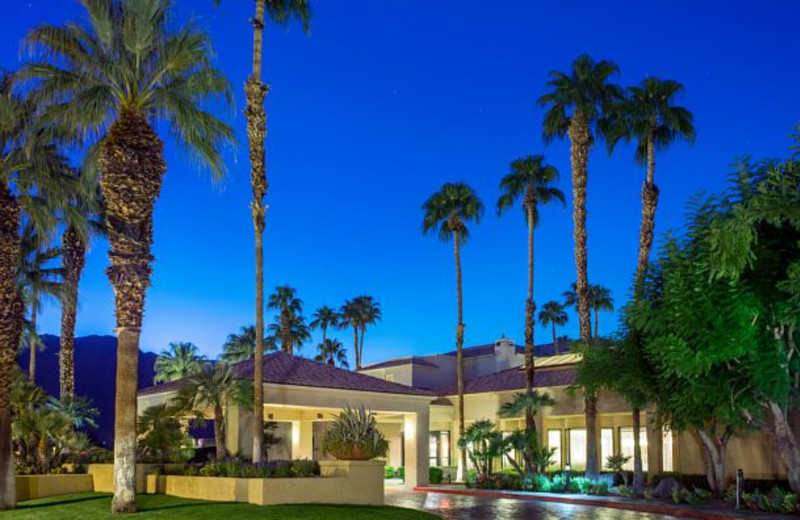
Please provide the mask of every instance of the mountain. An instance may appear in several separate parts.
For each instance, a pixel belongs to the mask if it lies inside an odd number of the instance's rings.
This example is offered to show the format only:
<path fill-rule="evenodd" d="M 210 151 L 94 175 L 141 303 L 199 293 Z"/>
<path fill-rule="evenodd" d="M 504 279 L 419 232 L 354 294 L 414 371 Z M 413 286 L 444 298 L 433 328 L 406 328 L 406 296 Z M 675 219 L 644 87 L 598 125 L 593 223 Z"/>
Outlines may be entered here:
<path fill-rule="evenodd" d="M 94 335 L 75 338 L 75 395 L 90 399 L 99 410 L 98 428 L 90 432 L 99 446 L 109 448 L 113 447 L 114 410 L 116 367 L 116 352 L 117 342 L 116 337 Z M 59 397 L 59 368 L 58 363 L 59 337 L 46 334 L 41 336 L 45 345 L 45 350 L 37 353 L 37 364 L 36 383 L 45 389 L 49 395 Z M 157 355 L 153 353 L 140 351 L 138 388 L 153 386 L 154 366 Z M 27 374 L 29 355 L 26 349 L 18 356 L 18 365 Z"/>

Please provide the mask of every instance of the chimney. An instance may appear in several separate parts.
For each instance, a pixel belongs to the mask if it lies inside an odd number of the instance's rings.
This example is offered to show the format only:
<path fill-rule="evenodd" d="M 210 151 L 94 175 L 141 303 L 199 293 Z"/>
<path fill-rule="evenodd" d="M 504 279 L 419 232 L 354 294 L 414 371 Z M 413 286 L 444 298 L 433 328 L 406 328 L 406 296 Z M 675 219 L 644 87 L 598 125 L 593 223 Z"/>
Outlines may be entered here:
<path fill-rule="evenodd" d="M 497 369 L 498 371 L 507 369 L 515 366 L 516 354 L 514 341 L 502 335 L 500 339 L 496 340 L 494 346 L 494 351 Z"/>

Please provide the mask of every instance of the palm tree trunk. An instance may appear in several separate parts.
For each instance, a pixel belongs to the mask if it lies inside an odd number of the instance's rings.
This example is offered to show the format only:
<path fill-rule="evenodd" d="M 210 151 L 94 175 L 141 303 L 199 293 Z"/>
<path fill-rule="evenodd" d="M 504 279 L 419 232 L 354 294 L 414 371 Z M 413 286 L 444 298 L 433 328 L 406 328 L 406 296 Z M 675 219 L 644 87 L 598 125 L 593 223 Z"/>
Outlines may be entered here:
<path fill-rule="evenodd" d="M 253 196 L 251 207 L 255 235 L 256 307 L 256 345 L 254 359 L 254 400 L 253 441 L 253 463 L 260 463 L 263 459 L 263 422 L 264 417 L 263 406 L 264 401 L 263 384 L 263 341 L 264 325 L 263 318 L 264 312 L 263 291 L 263 236 L 266 208 L 264 202 L 268 187 L 265 166 L 266 115 L 264 107 L 264 101 L 269 88 L 261 82 L 261 71 L 262 65 L 264 16 L 266 0 L 256 0 L 256 9 L 255 16 L 252 20 L 253 30 L 253 51 L 252 72 L 245 84 L 247 131 L 251 169 L 251 181 Z"/>
<path fill-rule="evenodd" d="M 361 369 L 362 365 L 359 349 L 358 331 L 358 327 L 355 323 L 353 326 L 354 338 L 354 351 L 356 359 L 356 369 L 359 370 Z"/>
<path fill-rule="evenodd" d="M 363 348 L 365 333 L 366 325 L 362 323 L 360 329 L 361 329 L 359 341 L 359 359 L 363 359 Z"/>
<path fill-rule="evenodd" d="M 598 309 L 594 309 L 594 330 L 593 337 L 595 338 L 599 338 L 599 311 Z"/>
<path fill-rule="evenodd" d="M 551 322 L 554 351 L 555 355 L 559 353 L 559 347 L 558 343 L 557 338 L 556 326 L 554 322 Z"/>
<path fill-rule="evenodd" d="M 575 259 L 577 277 L 576 288 L 581 341 L 588 344 L 591 338 L 591 320 L 588 289 L 589 285 L 588 276 L 586 213 L 586 197 L 588 174 L 588 155 L 591 144 L 591 135 L 587 119 L 581 112 L 575 112 L 569 128 L 570 146 L 570 158 L 572 174 Z M 586 477 L 596 479 L 599 475 L 599 466 L 596 434 L 597 426 L 597 396 L 586 393 L 585 398 L 585 418 L 587 434 L 587 454 Z"/>
<path fill-rule="evenodd" d="M 30 327 L 29 344 L 29 380 L 35 384 L 36 366 L 36 359 L 38 343 L 37 330 L 37 316 L 38 296 L 34 291 L 32 297 Z"/>
<path fill-rule="evenodd" d="M 10 509 L 16 507 L 16 490 L 14 472 L 14 457 L 11 438 L 11 419 L 10 388 L 13 371 L 15 367 L 17 350 L 22 330 L 24 306 L 16 287 L 17 271 L 20 248 L 19 228 L 20 222 L 20 206 L 7 184 L 0 179 L 0 510 Z"/>
<path fill-rule="evenodd" d="M 659 190 L 654 181 L 655 163 L 655 128 L 654 126 L 647 141 L 647 170 L 646 179 L 642 188 L 642 218 L 640 230 L 640 240 L 636 276 L 636 298 L 640 297 L 643 290 L 651 251 L 654 238 L 655 217 L 659 194 Z"/>
<path fill-rule="evenodd" d="M 637 406 L 632 409 L 634 453 L 633 460 L 634 469 L 633 480 L 633 487 L 639 489 L 643 487 L 644 481 L 642 463 L 641 442 L 640 438 L 641 424 L 641 417 L 640 410 Z"/>
<path fill-rule="evenodd" d="M 525 359 L 526 381 L 526 392 L 530 400 L 533 395 L 535 368 L 534 363 L 534 318 L 535 314 L 534 289 L 534 206 L 530 201 L 526 206 L 528 230 L 528 284 L 525 311 Z M 525 424 L 526 432 L 531 436 L 535 435 L 536 429 L 532 407 L 526 407 L 525 414 Z M 532 456 L 530 443 L 525 444 L 525 472 L 532 472 Z"/>
<path fill-rule="evenodd" d="M 282 351 L 289 356 L 293 355 L 292 354 L 292 348 L 290 334 L 290 324 L 289 322 L 290 318 L 288 310 L 281 311 L 280 326 L 281 341 Z"/>
<path fill-rule="evenodd" d="M 457 295 L 457 316 L 456 339 L 457 365 L 457 380 L 459 423 L 459 438 L 463 438 L 465 429 L 464 408 L 463 351 L 464 330 L 463 317 L 463 303 L 462 280 L 460 249 L 460 238 L 458 232 L 454 231 L 454 248 L 456 275 Z M 463 447 L 461 450 L 461 460 L 462 466 L 466 471 L 466 451 Z"/>
<path fill-rule="evenodd" d="M 228 454 L 226 444 L 226 439 L 224 423 L 224 417 L 222 408 L 217 406 L 218 407 L 214 407 L 214 428 L 216 451 L 216 457 L 219 462 L 227 458 Z"/>
<path fill-rule="evenodd" d="M 59 357 L 59 368 L 60 398 L 74 397 L 74 343 L 75 327 L 80 280 L 85 263 L 86 243 L 74 226 L 69 226 L 62 237 L 62 263 L 64 271 L 65 292 L 62 305 L 61 327 Z"/>
<path fill-rule="evenodd" d="M 114 496 L 112 502 L 112 513 L 136 512 L 135 491 L 136 431 L 139 341 L 147 288 L 151 278 L 153 210 L 161 189 L 162 180 L 166 167 L 163 157 L 163 144 L 143 113 L 123 109 L 109 131 L 104 143 L 100 159 L 101 185 L 106 204 L 106 224 L 110 245 L 109 256 L 111 265 L 106 271 L 115 294 L 116 333 L 118 337 L 117 354 L 115 408 L 114 479 Z"/>

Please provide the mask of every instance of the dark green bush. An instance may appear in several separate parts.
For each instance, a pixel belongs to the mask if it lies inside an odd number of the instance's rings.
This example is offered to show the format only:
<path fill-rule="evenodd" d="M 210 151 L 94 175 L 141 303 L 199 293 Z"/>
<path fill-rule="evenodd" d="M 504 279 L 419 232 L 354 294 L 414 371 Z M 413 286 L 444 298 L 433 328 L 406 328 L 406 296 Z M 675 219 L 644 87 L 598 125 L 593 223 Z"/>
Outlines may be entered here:
<path fill-rule="evenodd" d="M 432 484 L 441 484 L 444 479 L 444 472 L 442 468 L 438 467 L 429 467 L 429 482 Z"/>
<path fill-rule="evenodd" d="M 387 479 L 391 479 L 395 478 L 395 471 L 394 467 L 390 466 L 386 465 L 388 466 L 384 466 L 384 478 Z"/>
<path fill-rule="evenodd" d="M 291 475 L 295 477 L 304 478 L 312 477 L 320 472 L 317 471 L 318 465 L 315 461 L 307 459 L 299 459 L 292 462 Z"/>
<path fill-rule="evenodd" d="M 402 466 L 398 466 L 395 471 L 395 478 L 405 480 L 405 468 Z"/>

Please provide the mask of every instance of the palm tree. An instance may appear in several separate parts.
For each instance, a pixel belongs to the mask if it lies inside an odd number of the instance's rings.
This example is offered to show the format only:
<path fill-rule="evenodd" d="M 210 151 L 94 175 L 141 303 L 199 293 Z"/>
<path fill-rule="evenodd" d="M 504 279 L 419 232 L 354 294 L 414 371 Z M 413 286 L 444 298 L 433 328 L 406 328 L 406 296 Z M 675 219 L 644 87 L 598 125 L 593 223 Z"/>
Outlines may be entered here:
<path fill-rule="evenodd" d="M 213 410 L 216 453 L 217 460 L 222 460 L 226 458 L 228 453 L 226 445 L 225 424 L 225 413 L 232 405 L 248 409 L 253 403 L 253 386 L 251 381 L 237 378 L 229 366 L 221 361 L 213 365 L 208 364 L 188 377 L 179 389 L 174 401 L 177 409 L 200 415 L 209 408 Z"/>
<path fill-rule="evenodd" d="M 202 368 L 207 361 L 205 356 L 199 354 L 199 350 L 197 346 L 190 342 L 174 342 L 169 344 L 167 349 L 162 351 L 157 358 L 155 364 L 155 374 L 154 381 L 157 383 L 174 381 L 186 378 Z"/>
<path fill-rule="evenodd" d="M 211 97 L 232 101 L 230 83 L 212 64 L 212 51 L 208 34 L 190 24 L 178 28 L 169 19 L 171 3 L 164 0 L 83 0 L 90 24 L 70 24 L 63 27 L 41 26 L 29 32 L 24 42 L 44 58 L 44 62 L 27 64 L 22 71 L 22 77 L 37 80 L 33 94 L 41 102 L 49 103 L 42 114 L 55 125 L 99 138 L 88 154 L 90 164 L 99 165 L 110 246 L 108 276 L 114 289 L 118 340 L 115 415 L 115 490 L 111 508 L 114 513 L 135 512 L 136 395 L 139 343 L 146 291 L 151 278 L 153 211 L 166 169 L 162 142 L 153 125 L 164 122 L 180 144 L 184 145 L 201 164 L 209 168 L 216 179 L 225 173 L 220 147 L 234 140 L 232 128 L 201 107 L 202 102 Z"/>
<path fill-rule="evenodd" d="M 60 297 L 63 289 L 62 280 L 62 269 L 53 266 L 54 262 L 61 256 L 61 249 L 50 247 L 45 243 L 46 238 L 42 238 L 37 232 L 34 224 L 29 221 L 24 228 L 21 240 L 21 252 L 19 269 L 20 283 L 19 289 L 23 295 L 24 303 L 29 308 L 30 316 L 23 344 L 29 349 L 29 367 L 28 378 L 35 383 L 37 351 L 44 349 L 44 344 L 39 337 L 37 327 L 37 317 L 42 308 L 43 298 L 49 297 L 56 298 Z"/>
<path fill-rule="evenodd" d="M 31 220 L 41 236 L 49 236 L 55 226 L 58 209 L 64 206 L 74 187 L 71 179 L 64 175 L 66 161 L 54 144 L 52 134 L 42 129 L 36 113 L 36 103 L 15 93 L 10 75 L 0 69 L 0 484 L 0 510 L 13 508 L 16 504 L 13 449 L 11 439 L 12 414 L 10 400 L 18 347 L 23 328 L 25 305 L 19 287 L 19 269 L 21 250 L 21 222 Z"/>
<path fill-rule="evenodd" d="M 233 363 L 250 359 L 254 357 L 256 341 L 256 329 L 254 325 L 240 327 L 240 332 L 229 334 L 223 348 L 221 359 L 228 363 Z M 266 351 L 272 351 L 278 349 L 272 338 L 265 337 L 261 342 Z"/>
<path fill-rule="evenodd" d="M 511 163 L 510 173 L 503 177 L 500 183 L 501 195 L 497 202 L 498 216 L 510 209 L 518 199 L 522 198 L 522 205 L 525 213 L 528 231 L 527 241 L 528 251 L 528 284 L 525 311 L 525 353 L 526 391 L 528 396 L 533 396 L 534 378 L 534 323 L 536 307 L 534 300 L 534 231 L 539 219 L 539 204 L 547 204 L 555 200 L 564 201 L 563 191 L 551 185 L 558 180 L 558 170 L 553 166 L 545 164 L 542 154 L 518 159 Z M 525 416 L 527 432 L 535 432 L 534 415 L 528 412 Z"/>
<path fill-rule="evenodd" d="M 695 136 L 692 113 L 684 107 L 675 105 L 676 97 L 683 93 L 684 87 L 679 82 L 648 77 L 637 86 L 628 87 L 628 95 L 618 106 L 618 116 L 610 126 L 608 145 L 610 153 L 620 140 L 636 141 L 636 161 L 641 164 L 646 164 L 646 176 L 642 190 L 642 216 L 636 278 L 636 294 L 641 292 L 644 281 L 654 237 L 656 207 L 658 202 L 659 190 L 655 182 L 655 153 L 668 147 L 677 140 L 682 139 L 693 143 Z"/>
<path fill-rule="evenodd" d="M 103 203 L 99 183 L 92 169 L 85 169 L 77 173 L 79 187 L 70 206 L 72 211 L 66 212 L 64 217 L 66 228 L 61 238 L 63 282 L 63 288 L 61 302 L 61 328 L 59 352 L 59 378 L 61 398 L 74 396 L 74 342 L 80 280 L 84 269 L 86 252 L 92 237 L 104 235 L 105 227 L 102 211 Z"/>
<path fill-rule="evenodd" d="M 363 350 L 366 327 L 375 324 L 382 319 L 382 315 L 379 303 L 371 296 L 365 295 L 354 298 L 354 301 L 358 309 L 360 315 L 359 322 L 359 333 L 358 358 L 359 362 L 363 362 Z M 357 365 L 357 370 L 361 370 L 361 365 Z"/>
<path fill-rule="evenodd" d="M 500 417 L 516 418 L 524 415 L 526 422 L 525 434 L 528 438 L 538 440 L 534 417 L 542 408 L 555 406 L 556 402 L 548 393 L 531 390 L 533 391 L 522 393 L 516 393 L 511 401 L 504 403 L 499 410 Z M 523 448 L 523 452 L 525 472 L 528 473 L 537 471 L 536 464 L 534 463 L 533 442 L 525 442 Z M 529 417 L 531 418 L 529 427 Z"/>
<path fill-rule="evenodd" d="M 362 361 L 360 356 L 359 343 L 359 332 L 361 325 L 362 313 L 358 302 L 355 298 L 352 300 L 346 300 L 339 311 L 340 320 L 338 325 L 342 328 L 352 327 L 354 338 L 354 347 L 353 347 L 357 369 L 362 366 Z"/>
<path fill-rule="evenodd" d="M 265 340 L 267 344 L 276 345 L 279 339 L 281 343 L 281 350 L 288 355 L 292 356 L 295 350 L 300 350 L 303 344 L 311 339 L 311 334 L 309 328 L 306 323 L 305 317 L 292 311 L 287 318 L 280 315 L 276 316 L 274 322 L 267 327 L 269 335 Z"/>
<path fill-rule="evenodd" d="M 293 356 L 292 330 L 293 321 L 302 316 L 302 309 L 303 301 L 296 297 L 296 289 L 287 285 L 276 287 L 274 292 L 269 297 L 267 307 L 280 313 L 276 317 L 276 321 L 279 325 L 277 333 L 272 335 L 280 338 L 282 351 L 289 356 Z"/>
<path fill-rule="evenodd" d="M 312 320 L 309 324 L 310 329 L 320 329 L 322 332 L 322 343 L 324 344 L 327 338 L 327 330 L 331 327 L 339 327 L 340 314 L 337 311 L 323 304 L 312 316 Z"/>
<path fill-rule="evenodd" d="M 596 134 L 600 136 L 604 125 L 600 124 L 603 115 L 614 102 L 622 97 L 622 89 L 609 83 L 609 78 L 618 72 L 617 65 L 609 61 L 596 62 L 584 53 L 573 62 L 571 71 L 567 74 L 556 71 L 550 73 L 551 78 L 548 84 L 551 90 L 539 98 L 538 105 L 548 107 L 543 126 L 543 136 L 546 142 L 568 136 L 570 141 L 570 154 L 573 194 L 573 209 L 575 257 L 577 276 L 577 302 L 581 341 L 588 343 L 591 337 L 590 312 L 588 297 L 588 274 L 586 216 L 586 191 L 588 176 L 588 155 Z M 585 413 L 587 433 L 587 477 L 596 479 L 599 475 L 599 466 L 596 433 L 597 396 L 586 394 L 585 399 Z"/>
<path fill-rule="evenodd" d="M 430 196 L 423 204 L 423 222 L 422 229 L 424 234 L 436 233 L 441 240 L 446 241 L 452 238 L 454 245 L 457 297 L 457 318 L 456 335 L 458 407 L 459 413 L 459 437 L 464 437 L 463 352 L 464 335 L 462 277 L 461 268 L 461 246 L 470 238 L 467 223 L 473 221 L 478 224 L 484 212 L 484 205 L 472 188 L 462 182 L 444 184 L 439 191 Z M 461 471 L 466 468 L 466 451 L 461 445 Z"/>
<path fill-rule="evenodd" d="M 349 363 L 347 359 L 347 355 L 346 350 L 340 340 L 328 338 L 318 345 L 318 349 L 319 353 L 315 356 L 315 360 L 326 363 L 332 366 L 338 365 L 343 368 L 349 368 Z"/>
<path fill-rule="evenodd" d="M 594 338 L 599 338 L 599 311 L 614 311 L 614 300 L 609 289 L 595 284 L 591 284 L 589 290 L 589 296 L 590 306 L 594 314 Z"/>
<path fill-rule="evenodd" d="M 551 326 L 554 349 L 554 353 L 559 354 L 559 346 L 556 328 L 556 326 L 562 326 L 566 324 L 568 320 L 568 316 L 564 309 L 563 305 L 556 301 L 549 301 L 543 305 L 543 307 L 538 316 L 538 320 L 543 327 Z"/>
<path fill-rule="evenodd" d="M 264 450 L 263 411 L 263 364 L 264 308 L 263 239 L 266 207 L 265 200 L 268 188 L 265 164 L 266 115 L 264 103 L 269 87 L 262 82 L 263 42 L 263 33 L 266 19 L 276 24 L 285 24 L 294 19 L 299 20 L 307 33 L 311 18 L 310 4 L 308 0 L 255 0 L 255 16 L 250 20 L 253 27 L 253 52 L 251 73 L 245 84 L 247 131 L 251 169 L 251 184 L 253 196 L 251 203 L 251 211 L 255 234 L 256 346 L 254 360 L 254 410 L 256 415 L 253 425 L 253 463 L 262 463 Z M 217 5 L 222 0 L 214 0 Z"/>

